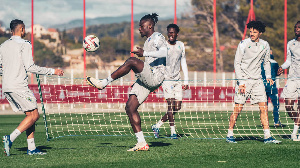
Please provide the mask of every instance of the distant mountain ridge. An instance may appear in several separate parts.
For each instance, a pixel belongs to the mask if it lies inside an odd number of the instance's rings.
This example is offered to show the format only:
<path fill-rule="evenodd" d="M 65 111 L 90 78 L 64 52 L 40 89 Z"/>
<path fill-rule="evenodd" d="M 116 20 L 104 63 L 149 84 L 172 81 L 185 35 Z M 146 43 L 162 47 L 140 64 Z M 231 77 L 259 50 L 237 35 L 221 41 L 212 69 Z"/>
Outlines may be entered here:
<path fill-rule="evenodd" d="M 110 17 L 99 17 L 91 19 L 86 19 L 86 26 L 96 25 L 103 24 L 108 24 L 126 22 L 130 22 L 131 20 L 131 15 L 122 15 L 124 16 Z M 83 27 L 83 20 L 81 19 L 75 19 L 77 20 L 73 20 L 67 23 L 62 24 L 58 24 L 49 26 L 49 27 L 59 29 L 61 32 L 61 30 L 74 28 Z M 135 14 L 134 17 L 134 21 L 139 21 L 141 17 L 142 17 L 148 13 L 141 13 L 139 14 Z M 169 19 L 173 17 L 171 15 L 170 17 L 160 18 L 160 20 Z"/>

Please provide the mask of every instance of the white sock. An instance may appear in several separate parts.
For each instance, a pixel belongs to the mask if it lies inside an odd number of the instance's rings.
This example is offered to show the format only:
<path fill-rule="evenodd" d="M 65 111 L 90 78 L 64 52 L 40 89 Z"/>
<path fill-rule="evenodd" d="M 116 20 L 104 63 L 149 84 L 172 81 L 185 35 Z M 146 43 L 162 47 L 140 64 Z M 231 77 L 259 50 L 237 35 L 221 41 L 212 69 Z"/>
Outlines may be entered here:
<path fill-rule="evenodd" d="M 145 142 L 146 143 L 143 133 L 143 131 L 141 131 L 136 133 L 135 133 L 138 143 Z"/>
<path fill-rule="evenodd" d="M 112 76 L 109 76 L 109 77 L 103 80 L 102 83 L 105 87 L 106 86 L 112 82 L 113 81 L 115 80 L 110 77 Z"/>
<path fill-rule="evenodd" d="M 170 126 L 171 131 L 171 135 L 174 134 L 176 134 L 175 127 L 176 126 Z"/>
<path fill-rule="evenodd" d="M 165 123 L 161 120 L 159 120 L 156 125 L 157 128 L 159 128 Z"/>
<path fill-rule="evenodd" d="M 270 136 L 271 138 L 270 129 L 265 129 L 263 130 L 264 132 L 264 139 L 268 139 Z"/>
<path fill-rule="evenodd" d="M 21 133 L 18 129 L 17 129 L 15 129 L 10 135 L 10 139 L 12 143 Z"/>
<path fill-rule="evenodd" d="M 233 129 L 231 130 L 232 129 L 228 129 L 228 132 L 227 137 L 233 136 Z"/>
<path fill-rule="evenodd" d="M 298 131 L 299 127 L 299 126 L 295 124 L 294 126 L 293 133 L 291 133 L 296 135 Z"/>
<path fill-rule="evenodd" d="M 28 146 L 28 150 L 35 150 L 36 148 L 34 138 L 30 138 L 32 139 L 27 139 Z"/>

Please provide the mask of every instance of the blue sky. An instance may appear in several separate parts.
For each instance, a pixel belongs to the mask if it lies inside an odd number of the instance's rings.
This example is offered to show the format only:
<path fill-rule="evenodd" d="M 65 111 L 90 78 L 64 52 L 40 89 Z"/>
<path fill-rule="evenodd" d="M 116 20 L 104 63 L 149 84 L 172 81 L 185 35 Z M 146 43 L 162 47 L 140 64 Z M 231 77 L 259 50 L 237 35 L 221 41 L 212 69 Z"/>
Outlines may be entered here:
<path fill-rule="evenodd" d="M 46 27 L 52 25 L 65 23 L 71 20 L 76 19 L 81 19 L 83 16 L 83 0 L 34 0 L 34 13 L 35 15 L 34 20 L 35 24 L 40 24 Z M 131 6 L 131 0 L 86 0 L 86 18 L 93 18 L 105 16 L 117 16 L 126 15 L 130 14 Z M 27 27 L 31 25 L 31 0 L 0 0 L 0 18 L 4 23 L 7 28 L 11 20 L 16 18 L 20 19 L 24 21 Z M 172 17 L 174 14 L 174 0 L 134 0 L 134 13 L 151 13 L 156 12 L 162 17 Z M 177 14 L 178 18 L 182 13 L 190 13 L 192 9 L 191 0 L 177 0 Z"/>

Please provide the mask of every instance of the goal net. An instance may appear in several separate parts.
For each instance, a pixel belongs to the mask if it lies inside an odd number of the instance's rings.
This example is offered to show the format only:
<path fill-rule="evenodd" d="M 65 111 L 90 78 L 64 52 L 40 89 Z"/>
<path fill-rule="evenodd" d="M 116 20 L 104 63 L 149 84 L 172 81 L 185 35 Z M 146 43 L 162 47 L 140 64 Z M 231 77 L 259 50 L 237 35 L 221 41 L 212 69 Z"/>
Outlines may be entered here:
<path fill-rule="evenodd" d="M 129 120 L 125 111 L 125 105 L 128 98 L 128 93 L 131 88 L 132 82 L 121 79 L 113 82 L 104 89 L 100 91 L 86 84 L 83 78 L 47 76 L 39 76 L 39 84 L 30 85 L 30 88 L 38 99 L 39 107 L 43 108 L 45 125 L 47 138 L 50 139 L 68 136 L 90 135 L 105 136 L 129 136 L 134 135 Z M 211 139 L 226 138 L 229 122 L 229 118 L 234 106 L 234 90 L 235 80 L 228 79 L 226 80 L 205 80 L 189 81 L 190 85 L 189 89 L 183 92 L 183 101 L 181 110 L 175 116 L 175 121 L 176 131 L 180 137 L 190 138 Z M 162 87 L 149 95 L 147 99 L 138 109 L 141 119 L 143 132 L 147 136 L 153 136 L 151 125 L 156 124 L 167 111 L 167 104 L 164 98 Z M 234 132 L 236 137 L 245 138 L 259 138 L 263 137 L 263 129 L 261 124 L 258 105 L 252 105 L 247 102 L 238 118 Z M 290 117 L 286 114 L 284 107 L 283 99 L 280 97 L 280 120 L 283 126 L 279 127 L 274 127 L 272 108 L 272 103 L 269 103 L 269 121 L 272 134 L 284 138 L 291 134 L 294 124 Z M 160 129 L 160 137 L 169 137 L 170 133 L 169 123 L 167 121 Z M 279 88 L 279 97 L 283 89 Z M 283 78 L 279 81 L 284 83 Z"/>

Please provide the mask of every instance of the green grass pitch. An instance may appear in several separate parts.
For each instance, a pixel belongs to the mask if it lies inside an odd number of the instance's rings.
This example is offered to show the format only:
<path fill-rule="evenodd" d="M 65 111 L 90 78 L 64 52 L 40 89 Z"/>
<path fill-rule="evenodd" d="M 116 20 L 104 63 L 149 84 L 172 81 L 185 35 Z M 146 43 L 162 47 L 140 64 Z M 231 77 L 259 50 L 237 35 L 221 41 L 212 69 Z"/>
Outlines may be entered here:
<path fill-rule="evenodd" d="M 213 140 L 209 139 L 188 138 L 184 137 L 177 140 L 173 140 L 166 138 L 161 138 L 157 139 L 147 135 L 146 139 L 150 147 L 150 151 L 132 152 L 125 151 L 136 143 L 136 138 L 132 136 L 72 136 L 54 139 L 47 142 L 42 117 L 37 124 L 35 136 L 36 146 L 48 154 L 41 156 L 26 156 L 27 145 L 25 133 L 18 137 L 13 144 L 10 157 L 5 157 L 3 150 L 0 156 L 0 167 L 39 167 L 43 168 L 48 167 L 121 167 L 282 167 L 298 167 L 299 163 L 299 159 L 298 155 L 300 148 L 300 142 L 294 142 L 288 139 L 282 139 L 278 136 L 274 136 L 283 141 L 282 144 L 264 144 L 261 139 L 256 139 L 252 140 L 246 139 L 239 139 L 237 144 L 227 144 L 224 139 Z M 0 132 L 1 136 L 11 133 L 18 125 L 25 115 L 0 115 Z"/>

